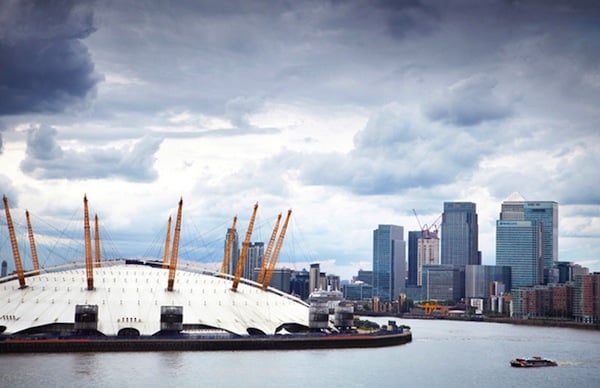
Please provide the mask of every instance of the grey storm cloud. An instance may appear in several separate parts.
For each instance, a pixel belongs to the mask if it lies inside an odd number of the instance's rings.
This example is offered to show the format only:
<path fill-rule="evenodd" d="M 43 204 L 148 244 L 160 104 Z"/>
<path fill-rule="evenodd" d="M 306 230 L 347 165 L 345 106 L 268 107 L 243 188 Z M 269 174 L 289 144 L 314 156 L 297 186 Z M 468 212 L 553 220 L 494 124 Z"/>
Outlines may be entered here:
<path fill-rule="evenodd" d="M 411 114 L 397 104 L 389 104 L 371 117 L 364 128 L 355 135 L 353 149 L 346 153 L 320 153 L 306 154 L 286 151 L 270 160 L 267 166 L 262 166 L 266 170 L 288 168 L 298 171 L 298 179 L 309 185 L 336 186 L 360 195 L 371 195 L 399 193 L 416 188 L 430 188 L 450 183 L 467 177 L 477 169 L 479 161 L 491 148 L 493 144 L 458 129 L 441 127 L 407 116 Z"/>
<path fill-rule="evenodd" d="M 67 1 L 49 1 L 10 0 L 0 2 L 0 99 L 0 115 L 6 115 L 36 112 L 61 112 L 84 99 L 94 88 L 100 77 L 94 72 L 94 65 L 87 48 L 81 41 L 94 31 L 92 6 L 94 2 Z"/>
<path fill-rule="evenodd" d="M 132 147 L 119 149 L 115 148 L 88 148 L 82 151 L 67 149 L 63 149 L 56 139 L 58 133 L 56 129 L 46 126 L 28 130 L 26 157 L 21 163 L 21 170 L 37 179 L 94 179 L 115 177 L 129 181 L 140 182 L 147 182 L 155 180 L 158 175 L 154 168 L 155 154 L 159 149 L 162 139 L 153 137 L 145 137 L 136 142 Z"/>
<path fill-rule="evenodd" d="M 2 133 L 5 129 L 5 128 L 4 124 L 2 120 L 0 120 L 0 156 L 3 152 L 3 138 Z"/>
<path fill-rule="evenodd" d="M 460 126 L 471 126 L 479 124 L 486 121 L 503 119 L 511 116 L 511 110 L 510 103 L 505 101 L 494 92 L 497 83 L 491 76 L 477 74 L 451 85 L 439 99 L 426 108 L 427 115 L 433 120 L 437 120 Z"/>

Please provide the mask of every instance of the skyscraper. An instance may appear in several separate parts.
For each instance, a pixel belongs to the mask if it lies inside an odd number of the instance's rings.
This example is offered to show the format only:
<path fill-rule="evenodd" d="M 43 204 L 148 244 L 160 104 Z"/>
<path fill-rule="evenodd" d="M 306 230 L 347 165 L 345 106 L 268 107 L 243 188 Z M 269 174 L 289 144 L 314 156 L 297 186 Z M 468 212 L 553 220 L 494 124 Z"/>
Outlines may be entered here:
<path fill-rule="evenodd" d="M 406 268 L 405 257 L 406 243 L 403 238 L 403 227 L 394 225 L 380 225 L 373 232 L 373 293 L 375 297 L 379 297 L 383 301 L 392 301 L 398 299 L 400 293 L 404 292 L 405 284 L 405 274 Z"/>
<path fill-rule="evenodd" d="M 310 265 L 309 278 L 309 293 L 322 289 L 320 285 L 320 264 L 318 263 L 314 263 Z"/>
<path fill-rule="evenodd" d="M 529 201 L 524 204 L 524 220 L 535 221 L 542 223 L 544 268 L 548 269 L 553 267 L 555 262 L 558 261 L 558 203 L 553 201 Z"/>
<path fill-rule="evenodd" d="M 258 268 L 260 269 L 263 261 L 264 255 L 264 242 L 254 242 L 249 245 L 246 259 L 244 263 L 244 267 L 242 277 L 252 280 L 256 280 L 255 274 L 259 272 L 254 270 Z"/>
<path fill-rule="evenodd" d="M 421 282 L 418 279 L 418 240 L 421 235 L 422 231 L 408 231 L 408 269 L 407 286 L 415 286 Z"/>
<path fill-rule="evenodd" d="M 234 275 L 236 270 L 237 264 L 239 260 L 240 254 L 240 247 L 238 234 L 236 229 L 233 235 L 233 242 L 232 247 L 230 253 L 228 264 L 226 269 L 226 273 Z M 227 249 L 228 240 L 228 236 L 233 232 L 234 229 L 228 228 L 224 243 L 224 253 Z"/>
<path fill-rule="evenodd" d="M 435 265 L 440 264 L 440 241 L 437 235 L 437 232 L 433 233 L 425 230 L 418 239 L 417 242 L 417 277 L 418 285 L 422 286 L 422 269 L 424 265 Z"/>
<path fill-rule="evenodd" d="M 477 265 L 481 264 L 481 259 L 478 247 L 478 217 L 476 211 L 476 204 L 471 202 L 445 202 L 442 225 L 441 256 L 441 263 L 463 267 L 467 265 Z"/>
<path fill-rule="evenodd" d="M 499 265 L 512 267 L 512 280 L 513 288 L 531 286 L 544 283 L 544 271 L 550 270 L 558 260 L 558 204 L 553 201 L 526 201 L 519 193 L 513 193 L 501 206 L 501 210 L 496 230 L 496 264 Z"/>

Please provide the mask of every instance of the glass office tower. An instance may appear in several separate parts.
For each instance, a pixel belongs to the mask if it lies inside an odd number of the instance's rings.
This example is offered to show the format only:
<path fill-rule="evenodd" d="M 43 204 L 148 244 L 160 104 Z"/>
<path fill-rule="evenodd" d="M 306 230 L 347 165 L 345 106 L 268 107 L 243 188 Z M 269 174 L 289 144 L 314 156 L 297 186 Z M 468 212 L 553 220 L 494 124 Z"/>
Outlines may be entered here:
<path fill-rule="evenodd" d="M 467 265 L 477 265 L 481 264 L 481 258 L 478 249 L 478 217 L 476 211 L 476 204 L 471 202 L 445 202 L 442 225 L 441 254 L 441 264 L 454 265 L 463 267 Z"/>
<path fill-rule="evenodd" d="M 526 201 L 519 193 L 515 193 L 502 203 L 500 216 L 497 222 L 496 237 L 496 264 L 510 266 L 512 270 L 512 280 L 513 288 L 531 286 L 544 283 L 544 270 L 548 270 L 553 268 L 558 259 L 558 203 L 553 201 Z"/>
<path fill-rule="evenodd" d="M 373 232 L 373 292 L 374 296 L 378 297 L 383 301 L 390 301 L 397 300 L 400 294 L 404 292 L 405 286 L 405 276 L 406 268 L 405 257 L 406 243 L 403 238 L 403 227 L 395 225 L 380 225 Z"/>

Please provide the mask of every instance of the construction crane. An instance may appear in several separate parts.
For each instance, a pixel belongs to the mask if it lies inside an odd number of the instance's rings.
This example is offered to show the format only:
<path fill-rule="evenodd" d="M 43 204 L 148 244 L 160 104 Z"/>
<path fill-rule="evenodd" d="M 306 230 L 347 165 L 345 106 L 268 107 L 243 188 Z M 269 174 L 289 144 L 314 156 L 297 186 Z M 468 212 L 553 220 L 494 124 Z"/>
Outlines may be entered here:
<path fill-rule="evenodd" d="M 228 267 L 234 240 L 235 234 L 236 234 L 236 230 L 237 216 L 234 216 L 232 226 L 227 236 L 227 243 L 225 252 L 224 257 L 221 268 L 222 279 L 227 271 L 227 267 Z"/>
<path fill-rule="evenodd" d="M 277 243 L 263 280 L 263 284 L 262 286 L 263 290 L 266 290 L 271 280 L 274 270 L 277 259 L 284 239 L 288 224 L 292 212 L 291 208 L 288 212 L 277 241 Z"/>
<path fill-rule="evenodd" d="M 421 224 L 420 220 L 415 209 L 412 209 L 418 224 L 421 232 L 421 236 L 424 238 L 433 238 L 437 237 L 438 231 L 438 223 L 442 216 L 442 214 L 439 215 L 437 219 L 428 226 L 427 224 Z"/>
<path fill-rule="evenodd" d="M 277 220 L 273 229 L 271 237 L 265 253 L 262 262 L 262 264 L 257 277 L 257 282 L 262 283 L 267 270 L 271 254 L 279 227 L 282 214 L 280 213 L 277 218 Z"/>
<path fill-rule="evenodd" d="M 238 262 L 232 287 L 232 291 L 236 292 L 242 274 L 247 254 L 251 236 L 257 211 L 258 207 L 258 203 L 255 203 L 253 211 L 242 248 L 242 251 Z"/>

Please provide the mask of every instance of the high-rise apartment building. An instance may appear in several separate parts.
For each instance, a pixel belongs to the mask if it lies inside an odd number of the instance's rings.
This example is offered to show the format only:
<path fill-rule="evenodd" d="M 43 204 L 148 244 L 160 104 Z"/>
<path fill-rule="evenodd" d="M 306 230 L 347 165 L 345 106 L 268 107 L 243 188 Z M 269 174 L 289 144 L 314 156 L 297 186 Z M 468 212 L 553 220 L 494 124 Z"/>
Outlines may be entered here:
<path fill-rule="evenodd" d="M 463 267 L 467 265 L 477 265 L 481 264 L 481 257 L 478 247 L 478 216 L 476 212 L 476 204 L 471 202 L 445 202 L 442 225 L 441 254 L 441 264 L 454 265 Z"/>
<path fill-rule="evenodd" d="M 573 313 L 577 321 L 588 323 L 596 323 L 600 322 L 600 273 L 592 273 L 592 274 L 576 276 L 575 280 L 574 311 Z"/>
<path fill-rule="evenodd" d="M 404 227 L 395 225 L 380 225 L 373 232 L 373 291 L 374 297 L 378 297 L 381 301 L 390 301 L 397 300 L 400 294 L 404 292 L 405 284 L 405 274 L 406 268 L 405 257 L 406 243 L 403 236 Z"/>

